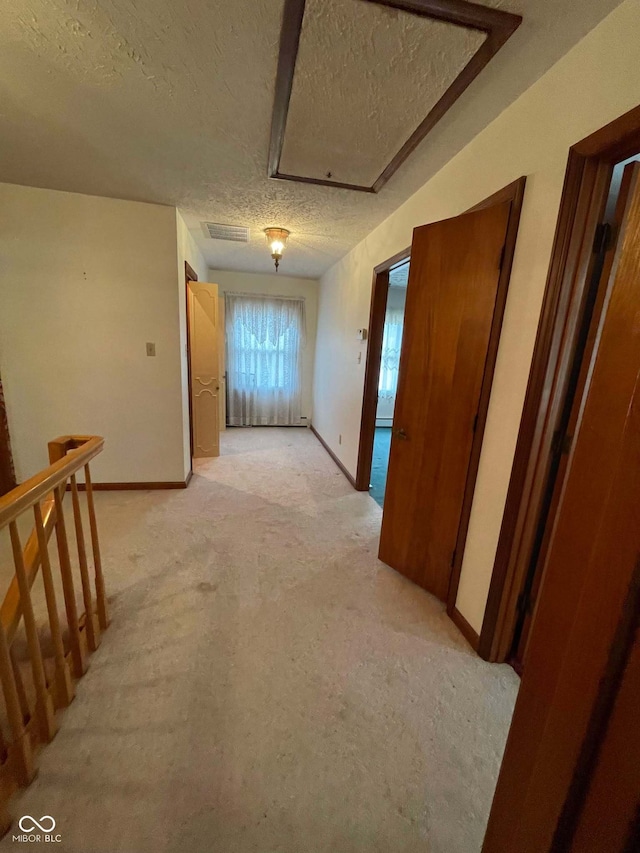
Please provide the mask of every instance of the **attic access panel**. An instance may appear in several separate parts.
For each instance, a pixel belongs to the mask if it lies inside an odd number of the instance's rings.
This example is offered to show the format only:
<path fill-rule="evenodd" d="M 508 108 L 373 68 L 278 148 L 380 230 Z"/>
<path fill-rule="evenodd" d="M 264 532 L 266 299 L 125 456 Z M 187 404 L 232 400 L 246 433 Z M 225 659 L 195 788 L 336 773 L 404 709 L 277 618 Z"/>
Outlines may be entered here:
<path fill-rule="evenodd" d="M 460 0 L 285 0 L 269 151 L 269 177 L 367 192 L 378 192 L 459 97 L 521 23 L 521 16 Z"/>

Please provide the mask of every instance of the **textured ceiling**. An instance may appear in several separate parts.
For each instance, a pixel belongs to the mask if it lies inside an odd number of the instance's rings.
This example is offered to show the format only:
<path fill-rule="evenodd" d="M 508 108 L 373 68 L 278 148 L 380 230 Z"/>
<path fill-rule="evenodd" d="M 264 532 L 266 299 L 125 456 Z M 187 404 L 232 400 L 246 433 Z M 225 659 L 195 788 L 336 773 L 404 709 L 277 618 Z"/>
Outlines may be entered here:
<path fill-rule="evenodd" d="M 370 187 L 487 38 L 484 33 L 360 0 L 307 0 L 303 22 L 281 161 L 280 173 L 324 179 L 330 171 L 332 180 Z"/>
<path fill-rule="evenodd" d="M 271 180 L 265 176 L 283 0 L 13 0 L 0 0 L 0 181 L 174 205 L 180 208 L 212 268 L 273 272 L 261 229 L 278 224 L 292 231 L 281 273 L 317 277 L 384 219 L 614 7 L 620 0 L 499 0 L 489 3 L 523 15 L 523 24 L 416 151 L 378 195 Z M 199 224 L 204 220 L 250 226 L 252 239 L 247 245 L 206 240 Z M 341 40 L 356 39 L 354 32 L 343 32 Z"/>

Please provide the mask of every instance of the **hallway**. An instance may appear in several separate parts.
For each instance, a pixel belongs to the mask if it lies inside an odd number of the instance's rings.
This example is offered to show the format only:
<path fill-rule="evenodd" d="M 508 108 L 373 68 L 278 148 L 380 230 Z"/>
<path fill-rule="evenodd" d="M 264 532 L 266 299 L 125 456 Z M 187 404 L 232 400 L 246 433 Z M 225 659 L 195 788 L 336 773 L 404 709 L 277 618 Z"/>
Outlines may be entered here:
<path fill-rule="evenodd" d="M 40 753 L 38 779 L 12 805 L 13 815 L 53 815 L 62 838 L 59 849 L 76 853 L 194 853 L 215 852 L 358 853 L 477 853 L 480 848 L 519 680 L 508 666 L 488 665 L 475 656 L 436 600 L 376 560 L 381 509 L 367 493 L 356 493 L 307 429 L 229 429 L 222 436 L 222 457 L 199 462 L 187 491 L 101 492 L 96 498 L 113 619 L 53 743 Z M 16 849 L 8 832 L 0 849 Z"/>

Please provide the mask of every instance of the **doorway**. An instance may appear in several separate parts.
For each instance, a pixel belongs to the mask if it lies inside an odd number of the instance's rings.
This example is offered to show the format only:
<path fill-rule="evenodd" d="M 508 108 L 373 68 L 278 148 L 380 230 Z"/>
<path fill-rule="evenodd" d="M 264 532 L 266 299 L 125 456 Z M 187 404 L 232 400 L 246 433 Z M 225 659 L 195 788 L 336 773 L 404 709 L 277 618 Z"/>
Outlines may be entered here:
<path fill-rule="evenodd" d="M 526 664 L 532 622 L 537 608 L 548 541 L 573 439 L 572 408 L 585 380 L 580 372 L 594 346 L 594 326 L 602 310 L 603 288 L 615 261 L 629 184 L 623 181 L 625 167 L 637 160 L 640 147 L 640 107 L 570 149 L 563 197 L 544 303 L 532 365 L 478 650 L 485 660 L 512 663 L 521 673 Z"/>
<path fill-rule="evenodd" d="M 380 376 L 384 331 L 391 271 L 397 268 L 406 268 L 408 274 L 410 266 L 410 247 L 388 259 L 374 268 L 366 360 L 361 425 L 355 486 L 358 491 L 369 491 L 371 486 L 371 477 L 378 407 Z M 386 488 L 386 466 L 384 475 Z"/>
<path fill-rule="evenodd" d="M 558 505 L 559 493 L 567 468 L 567 461 L 578 417 L 577 406 L 585 386 L 587 365 L 595 347 L 595 337 L 603 307 L 606 284 L 612 272 L 618 239 L 624 227 L 632 180 L 633 169 L 632 164 L 640 159 L 639 154 L 614 165 L 603 218 L 596 237 L 583 314 L 579 327 L 576 351 L 570 370 L 565 398 L 550 462 L 550 468 L 528 569 L 518 603 L 513 639 L 507 660 L 521 674 L 523 669 L 531 632 L 533 616 L 540 590 L 544 565 L 551 535 L 552 522 Z"/>
<path fill-rule="evenodd" d="M 389 460 L 396 397 L 397 393 L 407 287 L 410 261 L 407 260 L 389 270 L 380 364 L 374 438 L 369 491 L 378 504 L 383 508 Z"/>
<path fill-rule="evenodd" d="M 412 247 L 375 269 L 374 276 L 357 483 L 360 490 L 369 488 L 381 378 L 380 369 L 388 294 L 394 269 L 411 257 L 406 295 L 406 306 L 381 533 L 379 558 L 448 603 L 448 612 L 473 644 L 478 642 L 454 607 L 492 382 L 526 179 L 521 178 L 459 217 L 415 229 Z"/>
<path fill-rule="evenodd" d="M 640 621 L 640 418 L 640 196 L 640 111 L 639 107 L 571 148 L 551 265 L 511 484 L 521 476 L 519 503 L 513 504 L 513 491 L 508 495 L 506 521 L 512 517 L 520 521 L 511 543 L 520 559 L 512 564 L 510 577 L 495 575 L 491 591 L 496 594 L 497 580 L 509 582 L 502 590 L 503 618 L 494 635 L 496 657 L 515 649 L 523 666 L 522 680 L 483 848 L 484 853 L 508 850 L 564 851 L 637 850 L 640 839 L 638 812 L 638 776 L 640 741 L 634 737 L 640 699 L 637 676 Z M 512 600 L 533 591 L 532 614 L 523 620 Z"/>

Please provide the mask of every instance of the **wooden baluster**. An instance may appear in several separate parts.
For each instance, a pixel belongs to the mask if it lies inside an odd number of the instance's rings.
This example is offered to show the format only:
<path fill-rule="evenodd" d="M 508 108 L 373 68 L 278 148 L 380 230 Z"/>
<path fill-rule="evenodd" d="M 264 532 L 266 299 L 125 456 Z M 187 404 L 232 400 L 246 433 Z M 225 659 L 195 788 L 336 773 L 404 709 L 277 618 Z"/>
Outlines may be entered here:
<path fill-rule="evenodd" d="M 108 605 L 106 595 L 104 579 L 102 568 L 94 501 L 92 483 L 89 464 L 84 465 L 85 474 L 86 492 L 95 572 L 95 580 L 98 616 L 100 628 L 104 630 L 109 626 L 109 620 Z"/>
<path fill-rule="evenodd" d="M 12 740 L 10 747 L 10 757 L 14 764 L 17 777 L 20 784 L 28 785 L 35 775 L 35 770 L 30 738 L 25 728 L 16 686 L 11 659 L 4 626 L 0 620 L 0 682 L 2 686 Z"/>
<path fill-rule="evenodd" d="M 70 559 L 62 501 L 62 497 L 65 486 L 63 485 L 54 490 L 54 494 L 56 514 L 56 539 L 59 558 L 69 635 L 69 643 L 72 661 L 73 673 L 78 679 L 83 675 L 87 667 L 80 634 L 74 588 L 73 577 Z"/>
<path fill-rule="evenodd" d="M 31 718 L 31 714 L 27 694 L 25 689 L 21 671 L 19 664 L 16 659 L 15 650 L 12 644 L 9 650 L 14 678 L 16 686 L 16 690 L 22 714 L 23 723 L 26 727 Z"/>
<path fill-rule="evenodd" d="M 99 626 L 95 617 L 86 553 L 80 504 L 76 477 L 74 473 L 70 478 L 73 510 L 82 590 L 85 612 L 85 627 L 89 651 L 96 651 L 100 641 L 100 633 Z"/>
<path fill-rule="evenodd" d="M 36 714 L 39 722 L 42 739 L 47 742 L 53 738 L 57 730 L 52 700 L 48 689 L 29 585 L 24 563 L 22 547 L 16 522 L 12 521 L 9 526 L 17 581 L 19 587 L 22 611 L 36 696 Z"/>
<path fill-rule="evenodd" d="M 41 560 L 41 564 L 52 642 L 54 650 L 56 689 L 56 696 L 59 706 L 70 704 L 74 696 L 74 690 L 69 668 L 66 660 L 50 560 L 48 550 L 48 545 L 45 531 L 40 503 L 38 501 L 34 506 L 35 527 Z"/>

